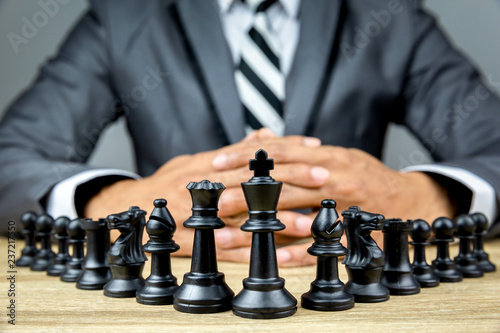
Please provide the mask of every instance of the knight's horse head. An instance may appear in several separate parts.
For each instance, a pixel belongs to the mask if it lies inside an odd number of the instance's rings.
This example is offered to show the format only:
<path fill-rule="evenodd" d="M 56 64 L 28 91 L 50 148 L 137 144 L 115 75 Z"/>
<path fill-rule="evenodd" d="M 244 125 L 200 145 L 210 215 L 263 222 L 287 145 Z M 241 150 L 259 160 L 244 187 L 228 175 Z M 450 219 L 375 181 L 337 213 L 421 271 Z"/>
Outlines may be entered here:
<path fill-rule="evenodd" d="M 381 230 L 385 219 L 383 215 L 361 211 L 359 207 L 353 206 L 341 214 L 344 218 L 344 223 L 348 240 L 348 252 L 345 261 L 346 266 L 355 267 L 366 265 L 366 262 L 370 263 L 374 257 L 378 257 L 378 253 L 374 253 L 375 249 L 377 246 L 375 242 L 371 237 L 371 232 L 375 230 Z"/>
<path fill-rule="evenodd" d="M 360 235 L 366 235 L 370 233 L 375 230 L 382 230 L 384 224 L 385 218 L 383 215 L 360 211 L 357 216 L 359 223 L 359 231 Z"/>
<path fill-rule="evenodd" d="M 110 215 L 107 218 L 108 229 L 117 229 L 120 233 L 120 237 L 116 240 L 111 252 L 117 251 L 123 262 L 129 263 L 144 262 L 145 258 L 144 254 L 142 252 L 142 236 L 145 223 L 145 218 L 146 212 L 138 207 L 132 206 L 129 210 L 124 212 Z"/>

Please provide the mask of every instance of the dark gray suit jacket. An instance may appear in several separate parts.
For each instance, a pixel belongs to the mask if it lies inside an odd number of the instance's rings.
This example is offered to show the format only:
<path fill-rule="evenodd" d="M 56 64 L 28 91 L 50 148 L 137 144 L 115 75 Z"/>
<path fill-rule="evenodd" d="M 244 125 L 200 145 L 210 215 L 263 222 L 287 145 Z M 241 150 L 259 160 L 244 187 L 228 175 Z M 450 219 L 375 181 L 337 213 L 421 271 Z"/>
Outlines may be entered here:
<path fill-rule="evenodd" d="M 40 211 L 45 196 L 57 182 L 89 168 L 85 164 L 102 130 L 118 117 L 125 116 L 134 145 L 139 173 L 145 177 L 174 156 L 214 149 L 244 138 L 244 120 L 234 81 L 234 66 L 222 29 L 215 0 L 161 0 L 135 1 L 109 0 L 94 2 L 90 11 L 78 24 L 62 47 L 58 56 L 43 67 L 35 85 L 11 106 L 0 126 L 0 220 L 2 225 L 29 209 Z M 300 37 L 295 58 L 286 83 L 286 134 L 305 134 L 319 137 L 324 144 L 359 148 L 380 158 L 386 129 L 390 122 L 404 124 L 429 148 L 436 162 L 469 170 L 486 180 L 500 192 L 500 101 L 484 87 L 475 69 L 451 47 L 430 16 L 420 10 L 418 1 L 400 1 L 378 0 L 303 0 L 300 9 Z"/>

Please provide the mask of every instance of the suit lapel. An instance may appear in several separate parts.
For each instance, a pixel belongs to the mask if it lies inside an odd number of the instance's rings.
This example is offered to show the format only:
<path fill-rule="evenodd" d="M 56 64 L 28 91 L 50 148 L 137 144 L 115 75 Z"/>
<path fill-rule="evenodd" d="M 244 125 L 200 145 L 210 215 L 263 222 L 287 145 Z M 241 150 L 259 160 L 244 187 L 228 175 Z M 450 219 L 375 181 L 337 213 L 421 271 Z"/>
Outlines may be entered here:
<path fill-rule="evenodd" d="M 218 8 L 215 1 L 182 0 L 177 2 L 180 19 L 190 44 L 195 54 L 196 59 L 200 66 L 202 74 L 206 82 L 208 92 L 212 98 L 215 110 L 230 142 L 235 143 L 244 137 L 244 115 L 241 103 L 239 99 L 234 80 L 234 67 L 232 58 L 227 45 L 218 14 Z"/>
<path fill-rule="evenodd" d="M 332 44 L 340 41 L 334 41 L 334 32 L 338 23 L 342 0 L 318 0 L 312 1 L 302 0 L 300 11 L 300 35 L 294 60 L 286 85 L 286 100 L 284 113 L 286 122 L 286 134 L 303 134 L 315 103 L 327 63 Z"/>

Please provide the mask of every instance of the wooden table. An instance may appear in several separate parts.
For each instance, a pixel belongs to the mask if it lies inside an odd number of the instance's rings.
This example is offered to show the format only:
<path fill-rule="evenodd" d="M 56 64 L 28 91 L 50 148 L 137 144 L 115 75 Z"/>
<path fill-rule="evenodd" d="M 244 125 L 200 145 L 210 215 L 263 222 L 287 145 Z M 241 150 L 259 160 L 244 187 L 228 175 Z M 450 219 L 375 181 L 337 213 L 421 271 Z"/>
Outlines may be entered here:
<path fill-rule="evenodd" d="M 483 278 L 467 279 L 459 283 L 441 283 L 439 287 L 422 289 L 421 293 L 411 296 L 392 296 L 388 302 L 369 304 L 356 303 L 354 309 L 338 312 L 317 312 L 304 309 L 299 306 L 296 314 L 288 318 L 269 320 L 253 320 L 237 317 L 230 312 L 200 315 L 181 313 L 174 310 L 172 306 L 147 306 L 136 303 L 135 299 L 116 299 L 103 296 L 103 291 L 86 291 L 77 289 L 74 283 L 65 283 L 42 272 L 32 272 L 27 268 L 15 267 L 15 301 L 16 309 L 15 326 L 8 324 L 6 315 L 10 300 L 8 292 L 10 286 L 7 262 L 7 239 L 0 238 L 0 247 L 3 254 L 0 259 L 1 266 L 1 313 L 0 332 L 10 331 L 119 332 L 161 331 L 176 332 L 234 332 L 261 331 L 312 332 L 384 331 L 487 332 L 500 331 L 500 271 L 486 274 Z M 295 268 L 280 268 L 280 275 L 286 279 L 286 288 L 300 301 L 301 294 L 309 290 L 309 283 L 315 278 L 315 266 Z M 237 293 L 242 289 L 242 281 L 248 274 L 248 265 L 220 262 L 219 270 L 225 274 L 228 285 Z M 181 282 L 184 273 L 190 269 L 190 258 L 174 258 L 172 264 L 173 273 Z M 500 265 L 500 239 L 486 244 L 486 249 L 493 261 Z M 343 264 L 339 269 L 342 281 L 348 281 Z M 24 244 L 17 240 L 16 250 L 18 257 Z M 427 258 L 434 259 L 435 248 L 429 248 Z M 454 245 L 450 251 L 452 256 L 456 255 L 458 248 Z M 144 271 L 149 276 L 149 260 Z"/>

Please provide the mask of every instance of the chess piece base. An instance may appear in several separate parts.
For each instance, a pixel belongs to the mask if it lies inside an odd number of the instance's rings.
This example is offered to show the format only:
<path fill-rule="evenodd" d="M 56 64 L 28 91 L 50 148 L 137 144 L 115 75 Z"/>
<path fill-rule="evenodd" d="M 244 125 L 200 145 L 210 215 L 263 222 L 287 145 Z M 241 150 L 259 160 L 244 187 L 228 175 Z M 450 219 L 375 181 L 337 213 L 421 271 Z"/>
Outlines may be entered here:
<path fill-rule="evenodd" d="M 315 286 L 312 287 L 310 291 L 302 295 L 301 300 L 301 306 L 306 309 L 320 311 L 341 311 L 350 309 L 354 307 L 354 296 L 348 293 L 343 290 L 343 284 L 338 288 L 322 288 Z"/>
<path fill-rule="evenodd" d="M 40 255 L 36 257 L 30 266 L 31 271 L 46 271 L 48 268 L 50 264 L 51 258 L 51 256 L 47 254 L 48 255 Z"/>
<path fill-rule="evenodd" d="M 22 251 L 22 255 L 16 262 L 16 266 L 21 267 L 30 267 L 33 262 L 35 257 L 38 252 L 36 249 L 28 249 L 28 251 L 25 251 L 26 249 Z"/>
<path fill-rule="evenodd" d="M 76 282 L 81 273 L 81 269 L 75 268 L 67 268 L 60 276 L 61 281 L 66 282 Z"/>
<path fill-rule="evenodd" d="M 462 273 L 457 269 L 457 265 L 451 260 L 447 260 L 439 262 L 433 261 L 434 272 L 439 278 L 441 282 L 459 282 L 463 280 Z"/>
<path fill-rule="evenodd" d="M 52 265 L 47 269 L 47 275 L 50 276 L 59 276 L 64 272 L 66 268 L 66 264 L 60 263 Z"/>
<path fill-rule="evenodd" d="M 383 302 L 389 300 L 390 296 L 389 290 L 379 282 L 382 271 L 382 266 L 375 269 L 367 270 L 360 267 L 346 267 L 349 279 L 345 286 L 345 291 L 353 295 L 356 302 L 363 303 L 370 303 Z"/>
<path fill-rule="evenodd" d="M 415 266 L 414 264 L 413 269 L 413 273 L 414 277 L 418 283 L 419 283 L 422 288 L 427 288 L 434 287 L 438 286 L 440 281 L 439 278 L 434 272 L 431 266 L 427 265 L 423 266 Z"/>
<path fill-rule="evenodd" d="M 173 304 L 173 296 L 178 289 L 177 280 L 175 277 L 171 276 L 160 280 L 158 279 L 153 279 L 151 276 L 146 279 L 144 287 L 137 291 L 136 296 L 136 301 L 141 304 L 150 305 L 168 305 Z"/>
<path fill-rule="evenodd" d="M 486 256 L 486 259 L 478 257 L 478 265 L 481 270 L 486 273 L 493 272 L 496 270 L 496 266 L 488 260 L 488 256 Z"/>
<path fill-rule="evenodd" d="M 403 296 L 408 295 L 412 295 L 416 294 L 420 292 L 420 285 L 414 277 L 411 272 L 385 271 L 384 271 L 381 279 L 381 283 L 388 289 L 391 295 L 398 295 Z"/>
<path fill-rule="evenodd" d="M 109 267 L 101 267 L 97 268 L 92 268 L 94 269 L 84 268 L 81 274 L 76 282 L 76 287 L 80 289 L 87 290 L 102 290 L 104 286 L 111 278 L 111 273 Z"/>
<path fill-rule="evenodd" d="M 116 298 L 130 298 L 136 296 L 136 292 L 144 286 L 145 282 L 141 275 L 144 267 L 144 262 L 138 265 L 121 266 L 117 265 L 110 265 L 112 275 L 112 279 L 105 284 L 103 288 L 105 296 Z"/>
<path fill-rule="evenodd" d="M 229 288 L 224 279 L 224 274 L 219 272 L 206 274 L 202 273 L 189 272 L 184 275 L 183 282 L 177 291 L 174 295 L 173 308 L 181 312 L 198 314 L 205 313 L 214 313 L 227 311 L 231 309 L 231 301 L 234 295 L 233 291 Z"/>
<path fill-rule="evenodd" d="M 234 314 L 241 317 L 253 319 L 271 319 L 288 317 L 296 313 L 297 309 L 297 301 L 284 287 L 285 280 L 279 277 L 270 279 L 257 279 L 247 278 L 243 280 L 244 289 L 233 299 L 232 304 Z"/>

